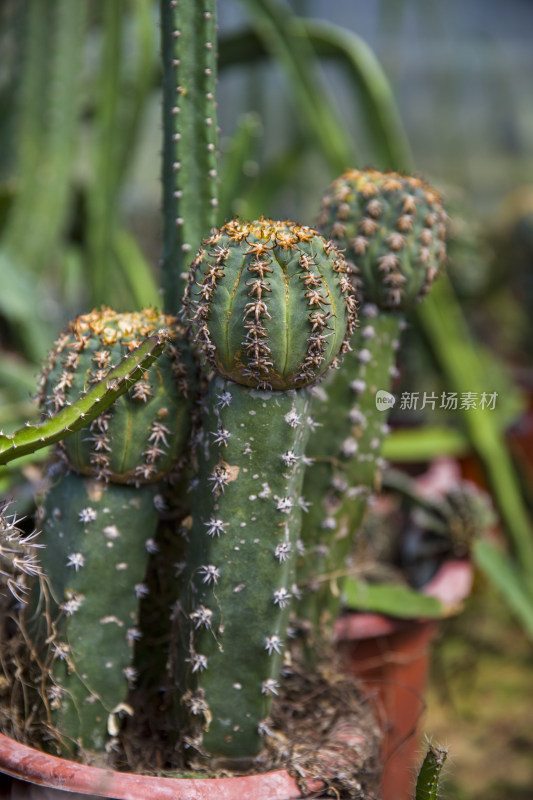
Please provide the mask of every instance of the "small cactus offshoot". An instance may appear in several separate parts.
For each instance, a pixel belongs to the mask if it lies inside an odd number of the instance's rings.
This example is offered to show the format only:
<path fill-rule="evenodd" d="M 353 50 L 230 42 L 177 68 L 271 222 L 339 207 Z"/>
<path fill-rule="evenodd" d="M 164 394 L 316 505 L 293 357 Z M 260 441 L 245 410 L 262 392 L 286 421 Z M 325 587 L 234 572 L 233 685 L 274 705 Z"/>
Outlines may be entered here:
<path fill-rule="evenodd" d="M 252 758 L 262 746 L 261 729 L 279 685 L 278 681 L 286 642 L 289 607 L 297 592 L 294 582 L 302 513 L 309 507 L 301 492 L 305 464 L 305 444 L 313 423 L 309 416 L 310 397 L 306 387 L 320 378 L 345 350 L 355 322 L 355 306 L 342 255 L 311 228 L 263 219 L 250 223 L 231 221 L 205 241 L 193 264 L 184 302 L 194 340 L 215 375 L 210 382 L 196 455 L 198 464 L 180 619 L 182 655 L 179 689 L 189 730 L 183 744 L 216 765 L 217 759 Z"/>

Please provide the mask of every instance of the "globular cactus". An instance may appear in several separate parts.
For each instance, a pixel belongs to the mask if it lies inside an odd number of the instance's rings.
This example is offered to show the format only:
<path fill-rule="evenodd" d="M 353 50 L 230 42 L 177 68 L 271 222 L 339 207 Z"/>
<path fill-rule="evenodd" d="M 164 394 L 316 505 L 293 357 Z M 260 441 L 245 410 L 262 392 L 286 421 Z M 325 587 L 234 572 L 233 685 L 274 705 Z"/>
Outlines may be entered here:
<path fill-rule="evenodd" d="M 140 339 L 164 328 L 170 341 L 166 351 L 124 396 L 89 425 L 62 443 L 64 467 L 42 499 L 42 566 L 46 578 L 45 587 L 35 586 L 27 625 L 36 644 L 36 657 L 42 668 L 42 693 L 52 713 L 49 720 L 62 749 L 69 753 L 100 751 L 111 744 L 119 726 L 113 709 L 124 708 L 129 681 L 134 679 L 133 647 L 140 634 L 137 623 L 139 601 L 146 593 L 145 575 L 163 501 L 158 483 L 177 469 L 190 433 L 194 380 L 187 363 L 187 347 L 175 318 L 150 310 L 121 314 L 105 308 L 77 318 L 59 340 L 43 373 L 41 401 L 44 410 L 60 409 L 94 381 L 101 380 L 127 350 L 137 346 Z M 38 608 L 44 608 L 44 618 L 37 615 Z"/>
<path fill-rule="evenodd" d="M 189 728 L 183 742 L 216 765 L 219 759 L 250 759 L 261 747 L 261 722 L 267 717 L 272 699 L 278 693 L 278 678 L 284 653 L 289 606 L 295 593 L 294 574 L 302 513 L 308 506 L 301 493 L 305 464 L 305 445 L 310 428 L 308 385 L 324 374 L 345 349 L 354 324 L 355 308 L 343 257 L 311 228 L 262 219 L 251 223 L 231 221 L 207 239 L 192 266 L 184 303 L 197 347 L 215 373 L 209 384 L 202 429 L 196 448 L 198 466 L 180 617 L 182 649 L 179 682 L 183 713 Z"/>
<path fill-rule="evenodd" d="M 373 303 L 381 309 L 404 312 L 410 309 L 430 288 L 445 257 L 446 217 L 439 194 L 424 181 L 416 177 L 373 170 L 348 170 L 332 184 L 324 196 L 318 226 L 343 248 L 349 261 L 354 282 L 367 302 Z"/>
<path fill-rule="evenodd" d="M 387 432 L 387 395 L 396 371 L 395 360 L 405 313 L 428 292 L 445 256 L 445 215 L 438 193 L 420 179 L 389 172 L 349 170 L 332 184 L 324 197 L 318 228 L 344 251 L 361 304 L 361 324 L 351 341 L 351 349 L 340 372 L 332 376 L 316 395 L 313 413 L 319 425 L 310 442 L 309 454 L 317 463 L 306 476 L 305 492 L 322 499 L 311 510 L 304 523 L 303 539 L 310 552 L 299 579 L 317 592 L 311 608 L 304 611 L 328 636 L 341 604 L 340 586 L 355 533 L 362 519 L 369 495 L 379 481 L 382 441 Z"/>
<path fill-rule="evenodd" d="M 146 374 L 145 378 L 137 381 L 130 391 L 84 429 L 64 440 L 62 447 L 68 465 L 77 472 L 115 483 L 143 484 L 155 482 L 175 467 L 187 436 L 189 404 L 182 401 L 192 394 L 191 377 L 181 330 L 175 318 L 148 308 L 141 312 L 119 313 L 105 307 L 76 318 L 59 338 L 42 375 L 40 401 L 42 408 L 50 414 L 56 413 L 93 383 L 102 379 L 124 354 L 138 346 L 143 339 L 158 330 L 166 329 L 169 339 L 166 352 Z"/>
<path fill-rule="evenodd" d="M 190 307 L 196 332 L 195 340 L 200 352 L 219 374 L 243 385 L 261 389 L 284 391 L 308 385 L 319 378 L 329 367 L 338 363 L 338 356 L 346 351 L 353 328 L 355 305 L 344 259 L 334 246 L 309 227 L 262 218 L 250 223 L 232 220 L 207 239 L 192 266 L 184 300 L 186 308 Z"/>

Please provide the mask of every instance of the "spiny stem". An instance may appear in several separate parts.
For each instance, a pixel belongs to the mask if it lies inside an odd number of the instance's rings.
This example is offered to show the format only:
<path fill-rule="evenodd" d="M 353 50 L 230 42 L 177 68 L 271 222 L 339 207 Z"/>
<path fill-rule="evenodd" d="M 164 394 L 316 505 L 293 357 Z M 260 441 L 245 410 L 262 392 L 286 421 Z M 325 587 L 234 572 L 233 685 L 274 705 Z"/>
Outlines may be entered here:
<path fill-rule="evenodd" d="M 299 570 L 298 581 L 304 591 L 304 607 L 299 610 L 315 625 L 320 624 L 320 633 L 327 637 L 338 614 L 341 603 L 342 578 L 346 572 L 346 561 L 353 547 L 354 536 L 362 521 L 370 495 L 379 485 L 381 450 L 387 430 L 387 410 L 376 407 L 377 392 L 390 390 L 402 316 L 394 313 L 378 313 L 375 306 L 369 304 L 362 309 L 361 325 L 352 339 L 352 351 L 346 355 L 342 369 L 330 375 L 330 379 L 315 393 L 312 416 L 317 424 L 309 445 L 308 454 L 314 462 L 305 477 L 304 495 L 315 500 L 303 521 L 302 538 L 307 554 Z M 341 578 L 321 579 L 338 573 Z M 310 595 L 308 583 L 314 590 Z"/>
<path fill-rule="evenodd" d="M 49 722 L 54 727 L 61 751 L 72 756 L 78 749 L 100 751 L 118 735 L 120 712 L 133 713 L 125 704 L 129 684 L 135 683 L 136 673 L 133 663 L 134 644 L 141 635 L 138 623 L 138 599 L 146 593 L 145 575 L 158 521 L 159 495 L 155 486 L 132 487 L 101 483 L 74 473 L 62 471 L 51 475 L 52 485 L 42 501 L 41 511 L 42 531 L 39 542 L 44 545 L 40 557 L 46 579 L 34 585 L 26 626 L 32 639 L 50 714 Z"/>
<path fill-rule="evenodd" d="M 448 752 L 447 750 L 437 748 L 430 744 L 419 772 L 416 785 L 415 800 L 436 800 L 439 786 L 439 780 L 443 766 L 447 758 Z"/>
<path fill-rule="evenodd" d="M 167 337 L 164 330 L 148 338 L 116 367 L 111 370 L 75 403 L 62 409 L 59 413 L 39 424 L 27 426 L 10 435 L 0 434 L 0 465 L 4 465 L 15 458 L 32 453 L 69 436 L 84 427 L 97 417 L 144 375 L 145 371 L 162 353 L 167 343 Z"/>
<path fill-rule="evenodd" d="M 162 51 L 163 63 L 163 205 L 164 218 L 163 275 L 164 304 L 166 309 L 176 312 L 184 285 L 182 274 L 190 258 L 199 248 L 202 238 L 206 237 L 216 221 L 217 193 L 217 117 L 215 99 L 216 71 L 216 0 L 161 0 Z"/>
<path fill-rule="evenodd" d="M 198 442 L 198 483 L 192 501 L 193 510 L 181 606 L 184 614 L 179 623 L 185 660 L 181 659 L 181 697 L 185 718 L 189 717 L 188 743 L 215 758 L 248 758 L 256 755 L 262 744 L 260 724 L 268 715 L 272 699 L 279 691 L 278 679 L 286 641 L 289 607 L 294 594 L 294 571 L 304 501 L 301 495 L 305 447 L 310 427 L 308 420 L 310 400 L 307 389 L 285 392 L 257 391 L 217 377 L 210 384 L 203 438 Z"/>

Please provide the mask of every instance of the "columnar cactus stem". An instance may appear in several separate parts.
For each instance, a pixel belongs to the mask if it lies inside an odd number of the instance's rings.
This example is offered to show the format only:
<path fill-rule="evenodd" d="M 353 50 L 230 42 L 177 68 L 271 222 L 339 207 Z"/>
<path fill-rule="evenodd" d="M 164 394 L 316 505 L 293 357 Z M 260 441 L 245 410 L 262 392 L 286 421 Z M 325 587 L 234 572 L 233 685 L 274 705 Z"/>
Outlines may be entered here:
<path fill-rule="evenodd" d="M 37 644 L 35 655 L 42 667 L 42 690 L 50 715 L 50 731 L 62 752 L 75 757 L 80 747 L 86 760 L 92 753 L 115 747 L 121 716 L 133 712 L 125 703 L 129 685 L 134 685 L 136 674 L 133 665 L 133 651 L 136 640 L 142 635 L 137 623 L 139 598 L 143 596 L 148 555 L 153 546 L 158 517 L 157 512 L 158 496 L 156 487 L 146 486 L 138 488 L 114 485 L 63 471 L 54 478 L 41 507 L 42 531 L 40 539 L 46 545 L 39 556 L 46 579 L 35 593 L 29 622 L 33 641 L 42 643 L 41 649 Z"/>
<path fill-rule="evenodd" d="M 185 660 L 182 664 L 179 689 L 190 728 L 184 742 L 216 765 L 217 759 L 252 758 L 261 747 L 261 724 L 278 689 L 278 678 L 284 651 L 289 604 L 294 594 L 294 565 L 303 510 L 308 506 L 301 495 L 306 441 L 310 429 L 308 385 L 320 377 L 345 349 L 354 324 L 355 307 L 342 256 L 310 228 L 262 219 L 252 223 L 230 222 L 207 239 L 192 267 L 184 302 L 198 348 L 219 375 L 211 380 L 201 438 L 197 447 L 199 470 L 192 508 L 192 524 L 181 608 L 181 628 Z"/>
<path fill-rule="evenodd" d="M 298 581 L 319 587 L 310 616 L 328 634 L 340 608 L 341 598 L 340 582 L 346 571 L 346 559 L 353 545 L 353 537 L 362 519 L 368 497 L 378 479 L 381 448 L 386 430 L 386 412 L 379 406 L 378 391 L 388 392 L 395 369 L 394 362 L 405 313 L 428 291 L 445 256 L 445 215 L 438 194 L 420 179 L 392 173 L 350 170 L 333 183 L 324 198 L 319 228 L 346 252 L 352 278 L 363 304 L 363 318 L 343 367 L 317 394 L 314 411 L 316 421 L 323 426 L 310 442 L 309 453 L 317 462 L 309 473 L 303 490 L 325 499 L 304 524 L 303 542 L 318 557 L 323 579 L 317 584 L 317 564 L 305 563 Z"/>
<path fill-rule="evenodd" d="M 185 742 L 213 756 L 244 757 L 257 752 L 262 746 L 258 722 L 267 716 L 271 700 L 278 692 L 278 680 L 284 648 L 290 600 L 294 595 L 294 568 L 304 500 L 301 495 L 310 401 L 307 391 L 269 392 L 251 389 L 217 377 L 211 380 L 203 429 L 205 434 L 197 449 L 199 460 L 198 481 L 193 500 L 193 522 L 187 554 L 186 579 L 182 605 L 187 618 L 179 622 L 183 631 L 182 646 L 188 657 L 181 667 L 182 701 L 194 725 Z"/>
<path fill-rule="evenodd" d="M 382 464 L 381 449 L 387 430 L 387 411 L 376 407 L 376 393 L 390 388 L 403 320 L 397 313 L 381 314 L 373 304 L 365 304 L 360 311 L 360 327 L 351 339 L 352 351 L 346 357 L 342 373 L 334 374 L 331 381 L 317 388 L 313 400 L 313 412 L 317 425 L 308 447 L 308 455 L 313 461 L 311 468 L 306 472 L 304 493 L 315 500 L 304 520 L 302 535 L 306 553 L 298 579 L 304 589 L 311 588 L 311 592 L 304 591 L 304 600 L 301 609 L 303 616 L 325 633 L 330 631 L 338 612 L 342 582 L 346 571 L 346 559 L 353 545 L 353 536 L 361 524 L 370 494 L 379 487 L 379 476 Z"/>
<path fill-rule="evenodd" d="M 216 0 L 161 0 L 162 53 L 163 63 L 163 205 L 164 216 L 163 281 L 165 309 L 176 310 L 183 291 L 183 271 L 216 221 L 217 197 L 217 119 L 215 97 L 216 73 Z"/>
<path fill-rule="evenodd" d="M 427 752 L 418 774 L 415 792 L 415 800 L 437 800 L 439 792 L 439 782 L 442 770 L 447 758 L 448 752 L 447 750 L 434 747 L 433 745 L 429 745 Z"/>
<path fill-rule="evenodd" d="M 60 747 L 71 753 L 77 745 L 84 751 L 100 750 L 113 744 L 119 726 L 114 709 L 131 712 L 124 704 L 128 679 L 134 679 L 133 646 L 140 633 L 137 623 L 137 605 L 148 589 L 144 581 L 162 503 L 157 483 L 177 469 L 190 432 L 191 404 L 194 389 L 180 338 L 183 333 L 175 318 L 150 310 L 123 315 L 106 308 L 78 317 L 59 338 L 42 376 L 41 406 L 53 412 L 68 405 L 70 396 L 77 397 L 82 387 L 103 379 L 125 351 L 136 347 L 139 339 L 164 328 L 169 342 L 166 352 L 125 395 L 87 427 L 62 443 L 64 461 L 73 472 L 63 471 L 42 502 L 46 610 L 46 629 L 40 637 L 38 618 L 33 613 L 27 622 L 35 636 L 37 654 L 43 665 L 44 694 L 55 713 L 52 717 Z M 32 606 L 34 612 L 42 600 L 39 586 L 35 587 Z"/>

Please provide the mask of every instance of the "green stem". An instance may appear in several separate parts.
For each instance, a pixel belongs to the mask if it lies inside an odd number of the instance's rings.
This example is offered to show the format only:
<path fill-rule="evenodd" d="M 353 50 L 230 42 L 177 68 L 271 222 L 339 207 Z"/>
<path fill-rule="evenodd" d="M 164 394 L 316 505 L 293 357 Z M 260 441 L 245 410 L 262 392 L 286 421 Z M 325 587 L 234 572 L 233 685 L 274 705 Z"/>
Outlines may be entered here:
<path fill-rule="evenodd" d="M 264 46 L 279 62 L 284 69 L 294 94 L 294 98 L 305 126 L 313 135 L 333 172 L 338 173 L 354 162 L 354 143 L 345 133 L 338 114 L 322 87 L 318 64 L 302 20 L 292 13 L 287 4 L 273 0 L 246 0 L 246 4 L 253 12 L 253 23 Z"/>
<path fill-rule="evenodd" d="M 308 454 L 315 462 L 305 473 L 304 495 L 315 502 L 304 519 L 302 539 L 308 553 L 297 579 L 315 590 L 304 598 L 305 614 L 319 629 L 319 634 L 327 637 L 340 609 L 342 583 L 346 573 L 347 559 L 353 548 L 355 536 L 365 512 L 369 496 L 379 483 L 381 452 L 387 429 L 388 406 L 378 407 L 376 403 L 377 391 L 390 391 L 398 340 L 403 321 L 403 315 L 379 311 L 376 306 L 368 304 L 363 308 L 360 326 L 351 340 L 352 351 L 346 354 L 341 370 L 330 374 L 330 378 L 315 392 L 313 414 L 317 427 L 310 441 Z"/>
<path fill-rule="evenodd" d="M 447 758 L 447 750 L 439 749 L 430 745 L 420 769 L 417 780 L 415 794 L 415 800 L 437 800 L 439 787 L 439 780 L 443 766 Z"/>
<path fill-rule="evenodd" d="M 81 746 L 85 760 L 89 751 L 103 751 L 110 738 L 117 736 L 122 712 L 132 713 L 126 702 L 129 684 L 134 684 L 136 676 L 133 665 L 134 645 L 140 634 L 138 627 L 138 604 L 147 589 L 144 583 L 149 553 L 158 522 L 156 486 L 145 486 L 137 488 L 101 483 L 74 473 L 63 472 L 55 475 L 41 507 L 42 523 L 40 562 L 46 577 L 34 586 L 27 624 L 33 644 L 33 667 L 42 670 L 36 681 L 50 715 L 49 722 L 62 752 L 73 756 Z"/>
<path fill-rule="evenodd" d="M 193 729 L 192 744 L 211 758 L 252 758 L 261 747 L 260 723 L 268 714 L 272 698 L 278 691 L 278 681 L 285 644 L 289 602 L 293 594 L 294 570 L 302 512 L 303 455 L 308 432 L 309 395 L 305 389 L 286 392 L 268 392 L 251 389 L 216 377 L 210 384 L 203 438 L 198 447 L 198 482 L 192 505 L 192 521 L 182 601 L 182 653 L 181 692 L 184 713 Z"/>
<path fill-rule="evenodd" d="M 161 0 L 162 53 L 163 61 L 163 207 L 164 218 L 162 282 L 165 308 L 176 314 L 185 283 L 183 272 L 216 221 L 217 195 L 217 118 L 215 100 L 216 66 L 216 0 Z"/>

